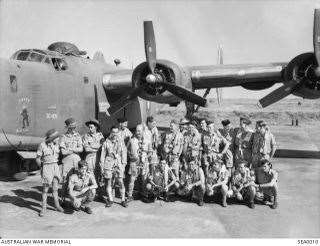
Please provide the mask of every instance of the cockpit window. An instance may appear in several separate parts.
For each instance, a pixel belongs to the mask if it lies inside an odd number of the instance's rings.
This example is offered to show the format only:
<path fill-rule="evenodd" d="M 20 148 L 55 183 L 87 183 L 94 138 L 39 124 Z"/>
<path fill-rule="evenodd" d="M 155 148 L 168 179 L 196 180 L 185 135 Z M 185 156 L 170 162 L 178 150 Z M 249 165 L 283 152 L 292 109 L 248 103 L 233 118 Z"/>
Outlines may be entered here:
<path fill-rule="evenodd" d="M 18 54 L 16 59 L 18 60 L 25 61 L 27 58 L 30 52 L 26 51 L 23 51 Z"/>
<path fill-rule="evenodd" d="M 63 59 L 59 58 L 52 58 L 52 62 L 54 67 L 57 71 L 66 70 L 67 70 L 68 66 L 66 62 Z"/>
<path fill-rule="evenodd" d="M 28 61 L 39 62 L 41 62 L 43 59 L 44 57 L 45 56 L 37 53 L 31 53 L 31 54 L 28 59 Z"/>

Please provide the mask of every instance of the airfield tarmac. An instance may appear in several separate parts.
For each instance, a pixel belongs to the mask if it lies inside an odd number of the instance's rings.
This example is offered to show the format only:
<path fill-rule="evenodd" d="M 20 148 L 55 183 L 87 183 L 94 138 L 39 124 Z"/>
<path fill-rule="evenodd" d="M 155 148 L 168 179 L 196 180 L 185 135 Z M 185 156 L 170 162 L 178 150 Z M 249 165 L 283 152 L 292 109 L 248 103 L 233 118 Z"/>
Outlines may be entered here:
<path fill-rule="evenodd" d="M 164 203 L 158 200 L 153 204 L 145 204 L 140 201 L 133 201 L 126 209 L 117 204 L 110 208 L 106 208 L 102 202 L 93 202 L 92 206 L 94 214 L 90 215 L 78 211 L 71 214 L 62 214 L 49 209 L 46 216 L 42 218 L 38 217 L 38 212 L 41 207 L 40 175 L 30 176 L 25 181 L 13 182 L 0 181 L 0 237 L 5 238 L 241 238 L 268 238 L 272 237 L 281 238 L 285 237 L 298 238 L 320 237 L 320 159 L 275 158 L 274 167 L 279 171 L 279 187 L 280 193 L 278 209 L 274 210 L 264 205 L 259 205 L 253 210 L 244 205 L 238 204 L 231 204 L 226 209 L 215 203 L 206 203 L 202 208 L 195 204 L 178 201 L 171 203 Z M 309 127 L 273 126 L 272 128 L 278 140 L 279 148 L 301 149 L 318 151 L 320 149 L 319 126 L 314 125 Z M 52 208 L 53 203 L 52 198 L 48 201 Z"/>

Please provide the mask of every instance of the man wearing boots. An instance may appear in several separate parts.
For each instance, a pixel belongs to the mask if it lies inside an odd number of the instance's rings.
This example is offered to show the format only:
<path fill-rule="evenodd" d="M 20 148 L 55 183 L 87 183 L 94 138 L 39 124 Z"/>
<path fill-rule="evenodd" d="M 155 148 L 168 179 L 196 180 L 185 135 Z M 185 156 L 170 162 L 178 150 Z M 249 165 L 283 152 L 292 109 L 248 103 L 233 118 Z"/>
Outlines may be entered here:
<path fill-rule="evenodd" d="M 92 172 L 88 168 L 88 163 L 82 160 L 78 164 L 78 168 L 75 173 L 70 176 L 68 183 L 68 194 L 73 206 L 76 210 L 80 209 L 89 214 L 92 214 L 92 211 L 88 204 L 93 201 L 96 193 L 97 185 L 95 178 Z"/>
<path fill-rule="evenodd" d="M 58 163 L 59 153 L 60 151 L 58 141 L 59 137 L 59 133 L 55 129 L 51 129 L 46 133 L 46 137 L 44 142 L 39 145 L 37 152 L 36 162 L 41 169 L 41 175 L 43 187 L 42 194 L 42 208 L 39 214 L 40 217 L 44 216 L 46 212 L 47 202 L 47 194 L 50 186 L 52 186 L 52 192 L 54 200 L 54 204 L 57 211 L 62 212 L 64 211 L 59 203 L 58 191 L 59 185 L 59 181 L 61 181 L 61 177 L 59 168 Z"/>

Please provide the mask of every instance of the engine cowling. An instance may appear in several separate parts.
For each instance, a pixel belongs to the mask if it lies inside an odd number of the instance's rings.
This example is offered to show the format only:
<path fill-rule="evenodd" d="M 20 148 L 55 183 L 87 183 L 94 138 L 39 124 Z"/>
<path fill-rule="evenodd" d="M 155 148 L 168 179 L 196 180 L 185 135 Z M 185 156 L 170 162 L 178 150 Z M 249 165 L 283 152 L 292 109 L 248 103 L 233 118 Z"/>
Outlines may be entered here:
<path fill-rule="evenodd" d="M 152 83 L 148 82 L 146 78 L 150 73 L 149 67 L 147 62 L 143 62 L 136 67 L 133 72 L 132 77 L 133 88 L 141 88 L 142 90 L 139 96 L 146 100 L 153 101 L 159 103 L 167 103 L 169 104 L 178 103 L 182 100 L 166 90 L 161 83 L 156 82 Z M 160 76 L 163 81 L 174 84 L 178 85 L 182 85 L 183 76 L 181 68 L 176 64 L 170 61 L 166 60 L 157 60 L 156 64 L 155 71 L 156 76 Z"/>

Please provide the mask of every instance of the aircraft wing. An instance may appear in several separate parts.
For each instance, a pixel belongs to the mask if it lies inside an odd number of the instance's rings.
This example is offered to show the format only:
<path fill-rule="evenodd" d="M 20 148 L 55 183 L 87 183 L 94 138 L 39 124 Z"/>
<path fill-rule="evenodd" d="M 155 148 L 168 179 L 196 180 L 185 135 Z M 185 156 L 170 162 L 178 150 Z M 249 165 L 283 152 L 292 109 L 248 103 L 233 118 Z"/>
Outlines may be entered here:
<path fill-rule="evenodd" d="M 267 88 L 271 86 L 275 83 L 284 82 L 283 73 L 284 69 L 287 65 L 287 63 L 268 63 L 266 64 L 257 64 L 235 65 L 224 65 L 202 66 L 193 66 L 185 68 L 188 72 L 192 82 L 193 88 L 196 89 L 214 88 L 227 87 L 240 86 L 247 87 L 250 89 L 262 89 Z"/>

